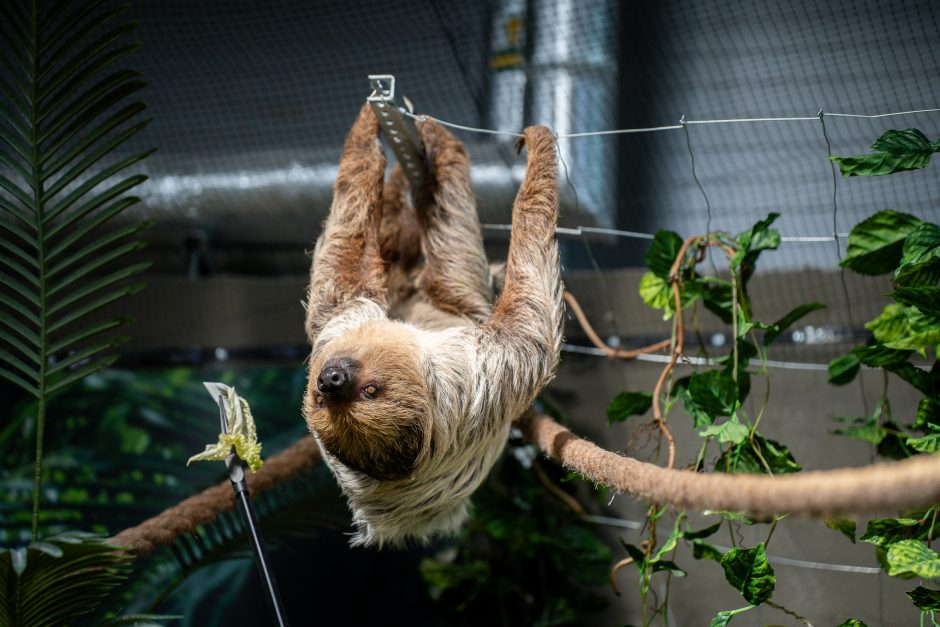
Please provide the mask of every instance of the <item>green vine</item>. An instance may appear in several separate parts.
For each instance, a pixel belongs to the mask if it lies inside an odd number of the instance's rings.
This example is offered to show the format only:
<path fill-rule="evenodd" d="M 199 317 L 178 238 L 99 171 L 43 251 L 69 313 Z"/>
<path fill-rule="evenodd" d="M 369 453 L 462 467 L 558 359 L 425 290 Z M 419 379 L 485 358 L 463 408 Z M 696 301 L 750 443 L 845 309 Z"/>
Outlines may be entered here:
<path fill-rule="evenodd" d="M 871 416 L 835 418 L 842 426 L 834 432 L 870 443 L 879 456 L 898 459 L 940 451 L 940 324 L 940 225 L 920 220 L 912 215 L 884 209 L 856 225 L 851 231 L 842 267 L 866 276 L 890 275 L 891 301 L 878 316 L 864 325 L 872 334 L 868 342 L 829 363 L 829 379 L 831 384 L 844 385 L 855 379 L 862 367 L 882 369 L 885 378 L 880 400 Z M 901 513 L 900 517 L 872 519 L 859 539 L 875 545 L 879 562 L 890 576 L 935 581 L 940 580 L 940 555 L 930 547 L 937 533 L 938 504 L 925 509 Z M 833 158 L 845 176 L 873 176 L 926 167 L 932 153 L 940 149 L 915 128 L 904 131 L 887 131 L 873 146 L 874 154 Z M 887 395 L 890 372 L 922 394 L 914 416 L 894 417 Z M 921 626 L 927 618 L 937 626 L 935 612 L 940 611 L 940 590 L 919 585 L 906 594 L 921 612 Z M 855 542 L 854 523 L 839 529 Z"/>
<path fill-rule="evenodd" d="M 720 232 L 684 239 L 670 231 L 658 231 L 645 258 L 649 269 L 640 281 L 640 294 L 647 304 L 662 311 L 665 320 L 673 320 L 672 356 L 652 393 L 628 391 L 617 396 L 607 409 L 610 424 L 653 410 L 653 417 L 662 432 L 668 412 L 681 402 L 702 442 L 692 469 L 731 473 L 752 472 L 773 475 L 800 471 L 800 467 L 786 446 L 761 434 L 759 428 L 771 392 L 766 368 L 767 350 L 795 321 L 824 306 L 818 303 L 803 304 L 772 323 L 757 321 L 747 287 L 762 252 L 778 248 L 781 235 L 771 226 L 779 215 L 771 214 L 748 230 L 734 236 Z M 645 523 L 650 533 L 640 546 L 623 543 L 629 557 L 624 561 L 638 568 L 644 627 L 659 617 L 668 625 L 668 587 L 672 577 L 686 575 L 675 559 L 681 541 L 692 546 L 693 558 L 714 560 L 720 565 L 728 582 L 740 592 L 747 606 L 717 614 L 711 625 L 726 625 L 736 615 L 765 603 L 794 616 L 794 612 L 770 602 L 777 579 L 765 553 L 778 519 L 770 519 L 766 539 L 753 547 L 737 547 L 734 526 L 755 523 L 736 513 L 712 512 L 723 519 L 702 530 L 691 530 L 685 512 L 676 512 L 671 532 L 660 544 L 656 536 L 657 523 L 670 512 L 652 503 Z M 708 360 L 708 367 L 676 379 L 673 370 L 683 350 L 685 310 L 693 310 L 701 304 L 731 327 L 732 344 L 727 354 Z M 723 254 L 727 274 L 719 277 L 698 272 L 710 250 Z M 763 377 L 765 384 L 757 411 L 753 416 L 743 408 L 755 377 Z M 724 553 L 705 540 L 726 524 L 734 547 Z M 665 577 L 666 595 L 652 603 L 649 593 L 654 576 Z M 670 449 L 667 465 L 672 468 L 675 456 L 670 435 L 666 439 Z M 717 455 L 713 462 L 706 462 L 711 447 Z"/>

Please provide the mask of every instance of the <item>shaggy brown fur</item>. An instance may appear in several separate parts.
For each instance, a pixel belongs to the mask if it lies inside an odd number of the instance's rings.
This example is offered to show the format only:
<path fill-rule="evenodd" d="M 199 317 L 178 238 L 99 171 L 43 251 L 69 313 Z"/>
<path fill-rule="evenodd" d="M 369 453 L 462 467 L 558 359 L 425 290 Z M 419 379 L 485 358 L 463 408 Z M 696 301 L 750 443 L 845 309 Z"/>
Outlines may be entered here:
<path fill-rule="evenodd" d="M 315 250 L 307 308 L 306 330 L 313 347 L 304 409 L 307 423 L 319 442 L 324 457 L 348 497 L 358 531 L 354 544 L 400 543 L 409 537 L 423 541 L 436 534 L 453 533 L 466 518 L 469 498 L 504 448 L 511 420 L 525 410 L 554 373 L 560 347 L 563 310 L 555 229 L 557 218 L 557 187 L 554 137 L 545 127 L 529 127 L 518 147 L 528 146 L 528 168 L 513 208 L 513 228 L 504 286 L 496 304 L 469 177 L 469 158 L 462 144 L 435 121 L 419 123 L 419 135 L 427 157 L 428 173 L 422 188 L 411 191 L 399 168 L 384 182 L 385 160 L 378 141 L 378 125 L 370 106 L 363 107 L 347 138 L 339 170 L 332 207 Z"/>

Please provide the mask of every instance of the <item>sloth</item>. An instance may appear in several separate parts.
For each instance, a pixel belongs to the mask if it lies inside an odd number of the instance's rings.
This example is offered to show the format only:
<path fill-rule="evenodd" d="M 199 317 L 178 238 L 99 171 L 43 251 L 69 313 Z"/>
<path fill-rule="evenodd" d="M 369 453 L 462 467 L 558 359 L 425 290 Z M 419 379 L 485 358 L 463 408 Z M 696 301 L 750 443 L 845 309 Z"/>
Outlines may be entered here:
<path fill-rule="evenodd" d="M 526 174 L 513 204 L 511 239 L 499 296 L 485 254 L 470 179 L 470 163 L 465 147 L 435 120 L 419 121 L 416 127 L 427 161 L 425 180 L 412 190 L 398 165 L 385 181 L 386 161 L 378 139 L 379 125 L 369 104 L 362 108 L 345 141 L 330 211 L 314 250 L 306 310 L 306 331 L 312 347 L 303 416 L 353 512 L 353 545 L 392 546 L 454 534 L 468 517 L 469 499 L 503 451 L 512 421 L 525 411 L 554 375 L 562 339 L 563 303 L 555 228 L 558 214 L 555 138 L 545 126 L 528 127 L 516 146 L 528 149 Z"/>

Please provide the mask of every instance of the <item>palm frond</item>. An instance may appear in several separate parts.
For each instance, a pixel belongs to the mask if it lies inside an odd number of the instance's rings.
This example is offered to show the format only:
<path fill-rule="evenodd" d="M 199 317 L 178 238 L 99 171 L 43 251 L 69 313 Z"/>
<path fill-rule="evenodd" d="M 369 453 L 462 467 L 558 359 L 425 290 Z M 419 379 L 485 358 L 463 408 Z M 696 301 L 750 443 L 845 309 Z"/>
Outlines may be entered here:
<path fill-rule="evenodd" d="M 113 230 L 105 229 L 111 219 L 140 200 L 126 194 L 147 177 L 123 174 L 153 151 L 117 155 L 119 150 L 151 121 L 142 115 L 147 105 L 134 99 L 147 84 L 136 71 L 113 67 L 141 44 L 127 40 L 138 24 L 121 19 L 128 6 L 107 7 L 101 0 L 40 2 L 19 0 L 0 7 L 0 67 L 0 275 L 0 287 L 6 297 L 0 303 L 0 376 L 40 399 L 108 365 L 121 338 L 97 339 L 127 321 L 115 320 L 102 323 L 97 310 L 140 289 L 126 281 L 147 267 L 144 263 L 127 264 L 124 260 L 142 245 L 133 239 L 147 224 L 127 224 Z"/>
<path fill-rule="evenodd" d="M 125 173 L 153 151 L 117 154 L 151 119 L 142 117 L 147 105 L 134 98 L 146 84 L 138 72 L 114 67 L 141 43 L 125 41 L 138 24 L 119 19 L 128 5 L 107 8 L 101 0 L 65 1 L 16 0 L 0 4 L 0 242 L 0 377 L 38 399 L 32 528 L 33 541 L 38 537 L 43 438 L 47 398 L 53 394 L 114 362 L 113 349 L 125 339 L 111 334 L 124 320 L 101 323 L 99 310 L 141 288 L 126 282 L 150 264 L 129 264 L 125 259 L 142 245 L 133 239 L 144 225 L 130 225 L 106 232 L 105 224 L 139 200 L 126 194 L 147 177 Z"/>
<path fill-rule="evenodd" d="M 70 532 L 47 538 L 23 548 L 12 550 L 0 549 L 0 587 L 5 594 L 0 595 L 0 624 L 28 627 L 50 627 L 72 623 L 76 617 L 92 612 L 110 592 L 127 578 L 130 572 L 129 559 L 124 552 L 102 543 L 95 535 L 76 532 Z"/>

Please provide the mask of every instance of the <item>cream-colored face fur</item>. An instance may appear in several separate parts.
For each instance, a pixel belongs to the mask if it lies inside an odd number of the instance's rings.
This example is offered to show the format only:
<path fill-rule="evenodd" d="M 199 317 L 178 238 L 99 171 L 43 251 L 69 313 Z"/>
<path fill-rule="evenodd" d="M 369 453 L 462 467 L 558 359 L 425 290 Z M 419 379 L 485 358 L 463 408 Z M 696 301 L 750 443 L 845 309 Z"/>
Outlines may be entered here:
<path fill-rule="evenodd" d="M 471 186 L 469 158 L 462 144 L 432 119 L 417 125 L 428 168 L 423 184 L 413 191 L 397 166 L 387 181 L 375 115 L 366 104 L 347 137 L 334 190 L 333 205 L 315 249 L 307 305 L 306 329 L 312 348 L 304 408 L 307 424 L 318 440 L 324 458 L 349 501 L 357 531 L 351 542 L 368 545 L 401 544 L 410 539 L 425 542 L 437 535 L 455 533 L 467 518 L 469 499 L 504 449 L 511 421 L 521 414 L 552 376 L 558 360 L 563 319 L 562 290 L 554 230 L 558 219 L 555 138 L 544 126 L 525 129 L 523 144 L 529 149 L 526 175 L 513 206 L 512 233 L 501 294 L 495 300 Z"/>
<path fill-rule="evenodd" d="M 377 321 L 364 324 L 328 343 L 310 365 L 305 410 L 307 424 L 330 453 L 347 466 L 377 479 L 386 480 L 404 479 L 412 474 L 419 460 L 425 455 L 431 434 L 431 401 L 429 389 L 423 378 L 415 338 L 404 326 L 385 321 Z M 352 363 L 352 396 L 348 399 L 334 399 L 318 390 L 317 379 L 327 363 Z"/>

